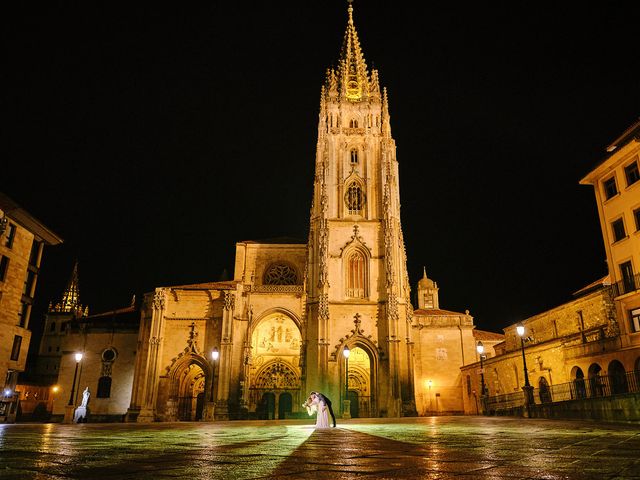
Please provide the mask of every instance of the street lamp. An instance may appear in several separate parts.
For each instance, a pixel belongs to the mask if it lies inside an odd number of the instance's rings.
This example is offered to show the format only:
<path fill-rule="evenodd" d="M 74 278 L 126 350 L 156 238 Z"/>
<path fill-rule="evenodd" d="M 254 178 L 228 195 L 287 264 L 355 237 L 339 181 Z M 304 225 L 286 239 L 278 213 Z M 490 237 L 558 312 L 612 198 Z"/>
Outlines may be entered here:
<path fill-rule="evenodd" d="M 431 394 L 431 390 L 433 383 L 433 382 L 430 378 L 427 382 L 428 389 L 429 393 L 429 412 L 432 413 L 433 411 L 432 398 Z"/>
<path fill-rule="evenodd" d="M 214 347 L 211 353 L 212 361 L 212 373 L 211 394 L 211 402 L 214 402 L 214 390 L 215 370 L 215 366 L 217 361 L 219 357 L 219 353 L 218 349 Z"/>
<path fill-rule="evenodd" d="M 343 355 L 345 359 L 345 400 L 347 401 L 349 400 L 348 391 L 348 361 L 350 354 L 350 349 L 346 345 L 343 350 Z M 350 411 L 349 414 L 350 416 Z"/>
<path fill-rule="evenodd" d="M 75 357 L 76 363 L 74 375 L 73 380 L 72 387 L 69 399 L 68 405 L 71 406 L 74 404 L 74 399 L 75 385 L 77 377 L 78 370 L 78 366 L 83 357 L 83 354 L 78 352 L 79 353 L 75 353 Z"/>
<path fill-rule="evenodd" d="M 521 341 L 522 356 L 523 358 L 524 376 L 525 382 L 524 387 L 530 387 L 527 368 L 526 361 L 524 346 L 524 338 L 525 328 L 523 324 L 519 323 L 516 327 L 517 332 L 520 337 Z"/>
<path fill-rule="evenodd" d="M 484 396 L 486 391 L 484 377 L 483 358 L 484 360 L 484 347 L 482 342 L 478 340 L 477 345 L 477 351 L 479 355 L 480 359 L 481 389 L 481 396 Z"/>

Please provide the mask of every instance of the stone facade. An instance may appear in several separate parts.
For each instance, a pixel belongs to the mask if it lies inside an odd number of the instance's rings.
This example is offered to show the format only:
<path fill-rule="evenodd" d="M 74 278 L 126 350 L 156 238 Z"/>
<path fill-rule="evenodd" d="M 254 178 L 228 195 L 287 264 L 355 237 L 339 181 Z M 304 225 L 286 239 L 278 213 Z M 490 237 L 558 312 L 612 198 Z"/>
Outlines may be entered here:
<path fill-rule="evenodd" d="M 126 414 L 126 420 L 139 422 L 255 418 L 266 419 L 308 416 L 301 406 L 311 390 L 320 391 L 332 399 L 335 414 L 344 417 L 391 417 L 463 412 L 461 366 L 476 359 L 473 316 L 439 309 L 438 286 L 425 276 L 418 286 L 418 311 L 412 306 L 401 223 L 398 166 L 386 90 L 380 88 L 378 72 L 367 68 L 353 21 L 351 4 L 339 68 L 329 70 L 321 93 L 315 175 L 307 241 L 284 238 L 236 243 L 234 278 L 229 281 L 159 287 L 144 296 L 140 309 L 140 322 L 135 343 L 129 331 L 116 329 L 110 338 L 93 329 L 94 318 L 81 311 L 69 324 L 62 340 L 53 330 L 49 341 L 62 345 L 59 385 L 71 385 L 75 363 L 71 354 L 79 347 L 88 354 L 77 389 L 94 386 L 99 379 L 101 351 L 112 346 L 120 353 L 113 369 L 113 384 L 123 388 L 102 411 L 106 414 Z M 131 385 L 128 408 L 123 408 L 127 385 Z M 116 364 L 128 366 L 116 372 Z M 56 411 L 65 406 L 61 399 Z"/>
<path fill-rule="evenodd" d="M 61 244 L 62 240 L 9 198 L 0 193 L 0 380 L 2 387 L 0 394 L 0 422 L 16 420 L 18 394 L 16 387 L 19 373 L 24 371 L 31 337 L 29 322 L 44 246 Z"/>
<path fill-rule="evenodd" d="M 593 185 L 611 281 L 613 289 L 623 348 L 634 349 L 640 348 L 640 121 L 637 121 L 607 147 L 607 157 L 580 181 L 581 185 Z"/>
<path fill-rule="evenodd" d="M 284 240 L 242 242 L 237 244 L 233 281 L 158 288 L 144 299 L 132 399 L 127 419 L 137 421 L 244 418 L 281 418 L 298 415 L 308 392 L 316 389 L 331 397 L 338 416 L 398 416 L 430 413 L 426 399 L 427 378 L 436 381 L 440 412 L 462 412 L 460 366 L 474 358 L 473 318 L 467 313 L 440 311 L 437 306 L 415 312 L 411 302 L 400 216 L 399 178 L 395 142 L 392 137 L 387 92 L 379 86 L 378 72 L 367 68 L 353 21 L 351 5 L 338 69 L 329 69 L 321 93 L 315 173 L 308 240 L 304 243 Z M 220 354 L 216 361 L 210 356 L 214 350 Z M 437 301 L 437 290 L 428 294 Z"/>
<path fill-rule="evenodd" d="M 525 329 L 525 355 L 530 385 L 537 389 L 545 385 L 551 386 L 597 375 L 606 375 L 619 361 L 627 372 L 638 368 L 638 352 L 621 350 L 620 336 L 615 315 L 615 307 L 610 286 L 602 285 L 598 289 L 550 310 L 526 319 L 522 323 Z M 521 340 L 516 331 L 516 324 L 504 329 L 505 341 L 494 346 L 497 355 L 484 361 L 484 378 L 488 397 L 519 392 L 525 383 Z M 465 413 L 476 413 L 478 407 L 472 392 L 481 392 L 479 362 L 462 367 L 462 375 L 466 377 L 469 387 L 463 394 Z"/>
<path fill-rule="evenodd" d="M 70 405 L 76 407 L 82 399 L 82 392 L 88 387 L 91 394 L 88 408 L 91 421 L 122 421 L 130 403 L 134 369 L 136 360 L 140 313 L 135 305 L 100 314 L 74 317 L 63 324 L 64 334 L 59 337 L 60 353 L 59 357 L 45 356 L 46 361 L 59 365 L 57 381 L 55 385 L 56 394 L 53 400 L 53 419 L 62 419 L 65 415 L 65 409 Z M 76 362 L 75 353 L 83 353 L 82 361 Z M 54 316 L 55 319 L 60 320 L 60 316 Z M 76 376 L 76 363 L 78 367 Z"/>

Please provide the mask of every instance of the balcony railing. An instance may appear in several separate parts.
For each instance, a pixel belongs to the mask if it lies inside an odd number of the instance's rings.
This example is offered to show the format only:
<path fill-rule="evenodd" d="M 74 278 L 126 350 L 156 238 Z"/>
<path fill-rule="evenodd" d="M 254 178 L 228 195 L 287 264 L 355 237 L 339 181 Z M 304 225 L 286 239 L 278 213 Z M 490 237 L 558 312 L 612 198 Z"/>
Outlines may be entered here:
<path fill-rule="evenodd" d="M 640 273 L 631 276 L 622 280 L 611 285 L 614 298 L 629 293 L 633 292 L 640 289 Z"/>
<path fill-rule="evenodd" d="M 616 395 L 632 393 L 640 393 L 640 370 L 636 370 L 617 375 L 607 375 L 576 379 L 570 382 L 534 389 L 533 394 L 533 400 L 537 405 L 573 400 L 608 397 Z M 496 412 L 506 410 L 524 405 L 524 396 L 523 391 L 494 396 L 487 399 L 487 407 L 490 412 Z"/>

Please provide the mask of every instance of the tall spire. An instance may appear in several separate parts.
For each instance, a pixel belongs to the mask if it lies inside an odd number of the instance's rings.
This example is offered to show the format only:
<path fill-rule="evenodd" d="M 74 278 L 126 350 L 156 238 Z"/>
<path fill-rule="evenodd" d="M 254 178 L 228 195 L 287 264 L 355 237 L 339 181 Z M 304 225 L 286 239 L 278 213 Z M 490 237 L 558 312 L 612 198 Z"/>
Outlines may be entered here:
<path fill-rule="evenodd" d="M 63 294 L 60 302 L 54 305 L 49 304 L 49 313 L 72 313 L 78 316 L 88 316 L 88 307 L 84 308 L 80 305 L 79 290 L 78 261 L 76 259 L 72 273 L 66 288 Z"/>
<path fill-rule="evenodd" d="M 339 68 L 341 84 L 341 91 L 344 97 L 351 101 L 359 101 L 365 99 L 369 96 L 369 83 L 367 66 L 364 58 L 353 19 L 353 8 L 352 1 L 349 1 L 348 12 L 348 22 L 345 34 L 339 64 Z"/>
<path fill-rule="evenodd" d="M 70 312 L 75 311 L 79 304 L 79 292 L 78 269 L 78 262 L 76 259 L 71 277 L 68 283 L 67 287 L 62 296 L 61 307 L 63 312 Z"/>

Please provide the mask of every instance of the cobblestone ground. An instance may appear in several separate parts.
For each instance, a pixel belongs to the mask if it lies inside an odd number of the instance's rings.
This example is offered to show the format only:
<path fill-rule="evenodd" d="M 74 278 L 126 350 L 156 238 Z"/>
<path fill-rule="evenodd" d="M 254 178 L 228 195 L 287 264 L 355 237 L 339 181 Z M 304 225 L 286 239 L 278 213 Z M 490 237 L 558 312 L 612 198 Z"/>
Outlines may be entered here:
<path fill-rule="evenodd" d="M 350 479 L 361 478 L 384 479 L 640 479 L 640 425 L 475 417 L 430 417 L 397 419 L 364 419 L 339 422 L 337 429 L 315 430 L 309 421 L 140 424 L 32 424 L 0 425 L 0 479 L 19 479 Z"/>

